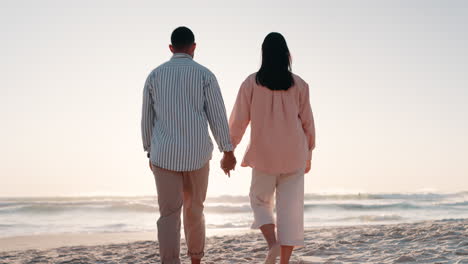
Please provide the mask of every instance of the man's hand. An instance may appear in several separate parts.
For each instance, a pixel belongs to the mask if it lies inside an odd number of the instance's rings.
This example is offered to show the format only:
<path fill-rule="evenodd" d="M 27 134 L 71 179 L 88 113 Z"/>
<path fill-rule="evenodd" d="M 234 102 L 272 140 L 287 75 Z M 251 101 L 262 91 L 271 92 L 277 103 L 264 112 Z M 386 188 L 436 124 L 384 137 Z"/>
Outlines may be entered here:
<path fill-rule="evenodd" d="M 230 171 L 235 169 L 236 161 L 233 151 L 229 151 L 231 152 L 225 152 L 221 161 L 221 167 L 225 173 L 226 174 L 230 177 Z"/>
<path fill-rule="evenodd" d="M 152 172 L 153 170 L 153 166 L 151 162 L 151 159 L 149 162 L 149 167 Z"/>
<path fill-rule="evenodd" d="M 311 168 L 311 160 L 308 160 L 306 163 L 305 173 L 307 174 L 310 170 Z"/>

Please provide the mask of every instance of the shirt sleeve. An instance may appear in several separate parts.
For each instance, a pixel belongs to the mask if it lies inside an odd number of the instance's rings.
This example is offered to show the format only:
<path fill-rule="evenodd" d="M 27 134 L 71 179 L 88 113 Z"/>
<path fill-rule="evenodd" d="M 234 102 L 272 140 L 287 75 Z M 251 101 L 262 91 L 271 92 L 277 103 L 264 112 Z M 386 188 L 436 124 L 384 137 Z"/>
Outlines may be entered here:
<path fill-rule="evenodd" d="M 249 87 L 247 79 L 242 84 L 239 90 L 229 121 L 229 125 L 231 136 L 231 141 L 234 147 L 234 148 L 240 143 L 248 125 L 249 125 L 250 121 L 251 92 L 249 92 Z"/>
<path fill-rule="evenodd" d="M 141 123 L 141 129 L 143 145 L 144 151 L 150 153 L 151 149 L 151 145 L 152 131 L 154 123 L 154 115 L 155 117 L 153 106 L 153 101 L 151 93 L 152 93 L 152 79 L 150 74 L 147 79 L 145 83 L 143 94 L 142 116 Z"/>
<path fill-rule="evenodd" d="M 233 147 L 230 140 L 229 130 L 224 102 L 222 96 L 219 85 L 214 75 L 209 76 L 205 87 L 205 110 L 210 127 L 219 149 L 222 152 L 232 151 Z"/>
<path fill-rule="evenodd" d="M 315 127 L 313 114 L 310 103 L 309 90 L 309 86 L 306 84 L 303 90 L 300 95 L 300 110 L 299 117 L 301 121 L 303 129 L 307 139 L 308 145 L 308 159 L 310 160 L 312 157 L 312 152 L 315 147 L 315 138 L 316 136 L 315 131 Z"/>

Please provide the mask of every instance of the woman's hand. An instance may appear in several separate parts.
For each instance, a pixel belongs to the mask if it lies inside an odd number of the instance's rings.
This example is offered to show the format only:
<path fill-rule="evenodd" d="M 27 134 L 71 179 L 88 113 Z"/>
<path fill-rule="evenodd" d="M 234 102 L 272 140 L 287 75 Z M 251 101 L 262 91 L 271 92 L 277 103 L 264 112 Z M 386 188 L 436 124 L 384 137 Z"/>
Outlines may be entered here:
<path fill-rule="evenodd" d="M 306 161 L 306 165 L 305 172 L 306 174 L 310 171 L 311 167 L 311 160 L 307 160 L 309 161 Z"/>

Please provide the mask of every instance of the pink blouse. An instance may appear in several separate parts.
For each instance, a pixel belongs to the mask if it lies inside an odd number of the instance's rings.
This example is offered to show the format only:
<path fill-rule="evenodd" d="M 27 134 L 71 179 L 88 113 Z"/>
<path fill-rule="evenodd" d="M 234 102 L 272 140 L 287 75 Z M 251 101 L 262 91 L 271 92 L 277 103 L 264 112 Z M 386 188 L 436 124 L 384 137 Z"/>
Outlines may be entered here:
<path fill-rule="evenodd" d="M 231 140 L 234 147 L 239 144 L 249 123 L 251 123 L 251 129 L 250 142 L 242 162 L 241 167 L 251 167 L 267 173 L 290 173 L 305 167 L 306 161 L 311 159 L 313 150 L 315 146 L 315 131 L 314 120 L 309 99 L 309 85 L 298 76 L 293 74 L 295 84 L 286 91 L 274 91 L 256 83 L 256 73 L 249 75 L 241 85 L 229 122 Z"/>

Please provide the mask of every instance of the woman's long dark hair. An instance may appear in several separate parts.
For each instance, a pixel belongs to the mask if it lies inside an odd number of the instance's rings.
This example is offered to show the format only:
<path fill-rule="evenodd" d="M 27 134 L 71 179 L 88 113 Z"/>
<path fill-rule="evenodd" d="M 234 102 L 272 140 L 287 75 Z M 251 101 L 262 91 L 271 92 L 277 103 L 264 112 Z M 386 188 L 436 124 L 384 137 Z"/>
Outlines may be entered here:
<path fill-rule="evenodd" d="M 266 36 L 262 45 L 262 64 L 256 75 L 256 80 L 257 84 L 264 86 L 272 90 L 287 90 L 294 85 L 294 82 L 291 70 L 291 59 L 289 50 L 285 38 L 280 33 L 272 32 Z"/>

